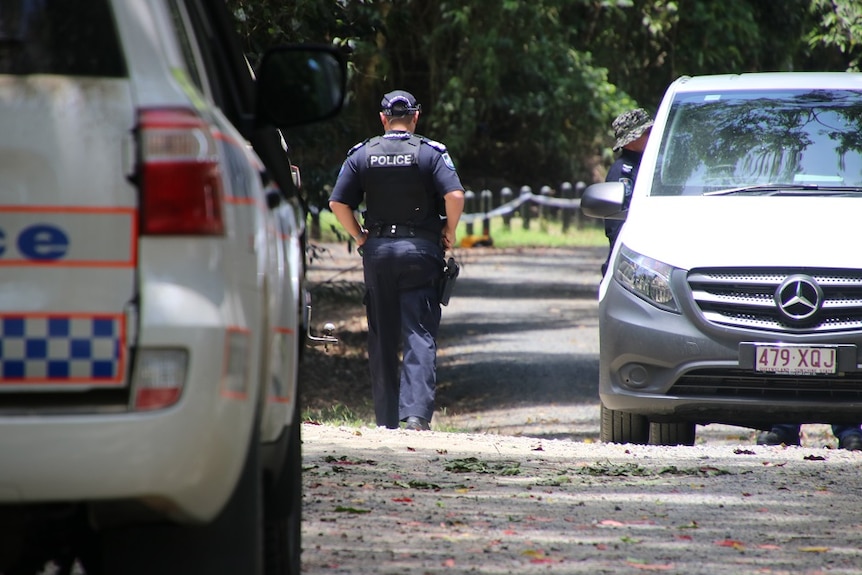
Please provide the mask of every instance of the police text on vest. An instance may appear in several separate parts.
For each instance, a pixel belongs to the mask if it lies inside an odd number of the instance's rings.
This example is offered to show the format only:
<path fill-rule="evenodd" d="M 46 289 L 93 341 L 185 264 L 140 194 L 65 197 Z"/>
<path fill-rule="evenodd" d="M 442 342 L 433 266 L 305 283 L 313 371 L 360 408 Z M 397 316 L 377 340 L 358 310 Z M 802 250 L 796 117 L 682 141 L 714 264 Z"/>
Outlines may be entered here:
<path fill-rule="evenodd" d="M 413 154 L 390 154 L 388 155 L 369 155 L 369 167 L 405 166 L 414 164 Z"/>

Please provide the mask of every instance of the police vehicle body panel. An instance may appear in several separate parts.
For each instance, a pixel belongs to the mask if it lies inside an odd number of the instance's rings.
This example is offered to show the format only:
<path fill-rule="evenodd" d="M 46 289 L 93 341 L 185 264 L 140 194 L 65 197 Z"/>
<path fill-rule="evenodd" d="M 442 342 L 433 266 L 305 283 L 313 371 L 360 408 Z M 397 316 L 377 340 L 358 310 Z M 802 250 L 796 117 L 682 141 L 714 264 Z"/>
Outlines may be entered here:
<path fill-rule="evenodd" d="M 602 433 L 603 440 L 666 443 L 693 443 L 696 424 L 721 423 L 756 426 L 784 422 L 858 423 L 862 405 L 859 349 L 862 344 L 862 310 L 858 305 L 862 281 L 862 255 L 851 247 L 862 208 L 862 149 L 855 143 L 862 103 L 862 75 L 849 73 L 820 74 L 778 73 L 683 78 L 671 84 L 658 110 L 627 213 L 622 211 L 622 184 L 592 185 L 581 206 L 605 204 L 589 215 L 626 219 L 600 287 L 600 396 L 603 408 Z"/>
<path fill-rule="evenodd" d="M 263 163 L 219 104 L 233 78 L 214 78 L 214 59 L 201 32 L 216 2 L 208 0 L 98 0 L 81 6 L 21 1 L 21 29 L 1 28 L 0 35 L 19 35 L 28 48 L 51 50 L 39 27 L 47 21 L 90 30 L 69 41 L 66 61 L 55 53 L 0 73 L 0 325 L 0 534 L 18 536 L 15 521 L 30 508 L 27 525 L 37 523 L 39 504 L 91 505 L 83 515 L 94 530 L 154 520 L 205 526 L 215 522 L 234 499 L 259 488 L 238 487 L 246 476 L 299 490 L 299 477 L 278 477 L 300 471 L 297 440 L 286 454 L 288 436 L 298 438 L 297 396 L 298 288 L 294 277 L 302 268 L 293 229 L 283 229 L 267 204 Z M 0 545 L 0 572 L 15 564 L 15 554 Z M 17 541 L 9 548 L 22 555 L 39 553 Z M 48 543 L 38 540 L 25 543 L 38 549 Z M 247 525 L 218 527 L 247 531 Z"/>
<path fill-rule="evenodd" d="M 43 471 L 38 473 L 6 456 L 0 480 L 20 501 L 119 496 L 148 489 L 167 468 L 175 470 L 176 483 L 164 495 L 191 493 L 181 512 L 202 520 L 213 516 L 235 481 L 242 461 L 228 455 L 243 450 L 250 430 L 257 388 L 249 383 L 250 365 L 235 368 L 243 381 L 221 394 L 210 393 L 225 378 L 214 349 L 229 349 L 228 335 L 233 333 L 246 356 L 258 355 L 264 303 L 259 296 L 267 247 L 259 207 L 263 200 L 259 180 L 242 139 L 213 109 L 201 108 L 199 119 L 219 140 L 215 157 L 235 157 L 224 164 L 225 218 L 229 223 L 227 237 L 182 238 L 139 235 L 138 192 L 128 178 L 141 169 L 130 161 L 138 153 L 130 140 L 142 110 L 193 109 L 187 91 L 174 79 L 184 68 L 172 38 L 142 35 L 124 52 L 131 68 L 148 69 L 143 91 L 123 80 L 53 76 L 5 76 L 2 86 L 5 129 L 0 137 L 14 153 L 4 156 L 5 201 L 2 210 L 6 243 L 3 261 L 3 389 L 36 395 L 43 392 L 95 390 L 103 386 L 127 388 L 132 396 L 114 403 L 73 405 L 77 400 L 60 396 L 35 412 L 67 411 L 46 421 L 52 443 L 46 454 L 40 427 L 27 418 L 7 417 L 0 442 L 23 458 L 40 452 Z M 131 348 L 144 351 L 157 346 L 188 351 L 187 387 L 173 409 L 131 415 L 129 423 L 109 412 L 134 411 L 134 382 L 144 362 L 130 365 Z M 120 456 L 137 451 L 118 478 L 112 470 Z M 163 439 L 140 451 L 141 439 L 154 433 Z M 215 457 L 200 457 L 201 446 L 220 445 Z M 81 452 L 81 433 L 92 436 L 94 449 Z M 108 412 L 107 425 L 92 413 Z M 161 77 L 147 63 L 160 62 Z M 52 480 L 61 473 L 65 482 Z M 113 430 L 110 421 L 121 420 Z"/>

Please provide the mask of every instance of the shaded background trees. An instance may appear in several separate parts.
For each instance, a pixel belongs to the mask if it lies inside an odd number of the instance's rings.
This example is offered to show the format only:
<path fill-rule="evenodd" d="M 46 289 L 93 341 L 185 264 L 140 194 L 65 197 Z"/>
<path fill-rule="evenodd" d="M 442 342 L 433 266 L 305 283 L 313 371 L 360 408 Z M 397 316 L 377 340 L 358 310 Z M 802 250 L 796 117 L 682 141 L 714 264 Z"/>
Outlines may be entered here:
<path fill-rule="evenodd" d="M 291 42 L 331 43 L 349 54 L 349 95 L 345 111 L 334 121 L 286 133 L 293 160 L 301 167 L 305 191 L 311 205 L 325 205 L 325 186 L 333 183 L 348 147 L 381 131 L 377 113 L 382 93 L 399 87 L 411 91 L 423 106 L 418 132 L 447 143 L 468 189 L 552 185 L 565 181 L 601 179 L 612 158 L 610 124 L 615 114 L 639 104 L 653 113 L 668 84 L 682 75 L 783 70 L 858 70 L 862 56 L 862 2 L 848 0 L 489 0 L 226 0 L 236 17 L 251 62 L 269 45 Z"/>

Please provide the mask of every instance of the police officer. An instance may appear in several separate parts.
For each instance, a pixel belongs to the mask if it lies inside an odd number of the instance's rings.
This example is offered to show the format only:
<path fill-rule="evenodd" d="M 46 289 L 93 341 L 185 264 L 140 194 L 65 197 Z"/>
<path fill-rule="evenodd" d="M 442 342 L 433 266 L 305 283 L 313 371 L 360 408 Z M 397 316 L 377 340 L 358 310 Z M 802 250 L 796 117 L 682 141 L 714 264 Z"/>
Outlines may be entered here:
<path fill-rule="evenodd" d="M 421 108 L 413 95 L 403 89 L 386 93 L 381 102 L 380 118 L 385 133 L 356 145 L 348 152 L 329 200 L 329 206 L 343 227 L 361 248 L 366 292 L 364 300 L 368 324 L 368 353 L 377 426 L 397 429 L 402 421 L 407 429 L 428 430 L 434 409 L 436 386 L 436 338 L 441 317 L 438 288 L 443 269 L 445 251 L 455 246 L 456 230 L 464 205 L 463 187 L 445 145 L 415 134 Z M 365 200 L 364 226 L 357 221 L 356 210 Z M 403 351 L 403 359 L 399 364 L 399 350 Z"/>
<path fill-rule="evenodd" d="M 606 177 L 606 182 L 621 181 L 626 185 L 626 202 L 629 201 L 637 175 L 638 170 L 653 122 L 649 114 L 642 107 L 622 113 L 616 117 L 612 124 L 616 140 L 613 148 L 614 152 L 622 151 L 620 155 L 612 165 Z M 607 270 L 610 256 L 623 221 L 605 219 L 605 232 L 610 244 L 608 258 L 602 266 L 602 276 Z"/>

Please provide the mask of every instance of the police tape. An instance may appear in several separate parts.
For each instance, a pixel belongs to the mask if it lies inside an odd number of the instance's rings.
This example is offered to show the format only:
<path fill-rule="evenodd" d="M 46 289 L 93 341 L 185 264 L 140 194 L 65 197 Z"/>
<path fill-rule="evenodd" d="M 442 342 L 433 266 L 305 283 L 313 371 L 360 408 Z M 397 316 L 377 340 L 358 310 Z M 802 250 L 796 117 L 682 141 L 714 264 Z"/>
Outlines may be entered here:
<path fill-rule="evenodd" d="M 511 215 L 525 203 L 533 203 L 545 206 L 566 209 L 580 209 L 581 199 L 576 199 L 556 198 L 530 193 L 522 193 L 520 196 L 487 212 L 466 213 L 461 216 L 460 221 L 466 223 L 471 223 L 499 216 Z"/>

